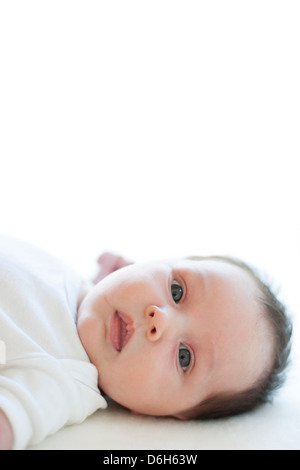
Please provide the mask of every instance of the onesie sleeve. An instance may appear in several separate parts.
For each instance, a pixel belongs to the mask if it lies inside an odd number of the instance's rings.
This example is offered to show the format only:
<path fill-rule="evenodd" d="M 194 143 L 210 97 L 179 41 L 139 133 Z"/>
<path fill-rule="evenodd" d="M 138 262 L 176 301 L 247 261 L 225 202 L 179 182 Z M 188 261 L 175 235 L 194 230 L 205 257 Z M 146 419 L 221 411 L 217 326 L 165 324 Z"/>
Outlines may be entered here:
<path fill-rule="evenodd" d="M 97 374 L 94 365 L 75 360 L 60 360 L 47 356 L 33 354 L 28 357 L 12 361 L 6 366 L 1 366 L 0 375 L 0 407 L 6 415 L 12 426 L 14 435 L 14 450 L 24 449 L 29 445 L 37 444 L 47 436 L 54 433 L 64 426 L 69 424 L 80 423 L 98 408 L 106 408 L 106 402 L 95 385 L 93 374 Z M 90 383 L 86 380 L 88 375 Z"/>

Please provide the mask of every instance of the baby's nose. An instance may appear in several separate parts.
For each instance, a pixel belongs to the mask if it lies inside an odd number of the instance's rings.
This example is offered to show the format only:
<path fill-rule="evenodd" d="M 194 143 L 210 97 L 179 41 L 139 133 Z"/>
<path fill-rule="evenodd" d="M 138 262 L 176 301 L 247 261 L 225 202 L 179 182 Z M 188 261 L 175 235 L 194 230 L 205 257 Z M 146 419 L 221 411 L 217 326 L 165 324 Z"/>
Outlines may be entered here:
<path fill-rule="evenodd" d="M 167 324 L 167 318 L 166 313 L 163 312 L 159 307 L 151 305 L 145 311 L 145 317 L 147 322 L 146 331 L 146 337 L 151 341 L 156 341 L 161 338 L 166 328 Z"/>

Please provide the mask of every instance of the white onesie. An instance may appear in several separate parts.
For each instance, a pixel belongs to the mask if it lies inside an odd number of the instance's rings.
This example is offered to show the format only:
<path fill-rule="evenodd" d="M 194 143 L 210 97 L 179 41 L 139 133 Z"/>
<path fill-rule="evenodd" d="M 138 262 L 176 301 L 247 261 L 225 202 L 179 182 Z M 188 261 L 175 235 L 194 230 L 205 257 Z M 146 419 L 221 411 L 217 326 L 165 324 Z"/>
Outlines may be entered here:
<path fill-rule="evenodd" d="M 91 364 L 78 336 L 76 325 L 77 303 L 82 280 L 78 275 L 55 258 L 29 244 L 0 236 L 0 406 L 10 421 L 14 434 L 14 449 L 23 449 L 31 444 L 36 444 L 65 425 L 81 422 L 96 410 L 108 406 L 97 386 L 98 375 L 95 366 Z"/>

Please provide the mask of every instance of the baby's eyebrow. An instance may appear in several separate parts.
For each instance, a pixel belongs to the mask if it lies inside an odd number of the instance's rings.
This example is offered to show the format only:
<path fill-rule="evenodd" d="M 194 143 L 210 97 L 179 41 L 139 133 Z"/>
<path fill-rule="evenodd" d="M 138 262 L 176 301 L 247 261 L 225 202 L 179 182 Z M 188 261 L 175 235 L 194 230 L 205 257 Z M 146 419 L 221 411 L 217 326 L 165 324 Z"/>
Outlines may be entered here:
<path fill-rule="evenodd" d="M 207 291 L 207 281 L 206 276 L 202 273 L 198 271 L 187 269 L 188 270 L 183 270 L 182 274 L 185 281 L 187 285 L 188 295 L 192 300 L 199 302 L 199 306 L 203 302 Z"/>
<path fill-rule="evenodd" d="M 200 370 L 201 381 L 206 381 L 210 379 L 213 375 L 216 369 L 217 361 L 217 350 L 216 346 L 209 336 L 207 334 L 201 342 L 195 345 L 194 353 L 195 355 L 195 363 L 198 368 L 194 370 Z"/>

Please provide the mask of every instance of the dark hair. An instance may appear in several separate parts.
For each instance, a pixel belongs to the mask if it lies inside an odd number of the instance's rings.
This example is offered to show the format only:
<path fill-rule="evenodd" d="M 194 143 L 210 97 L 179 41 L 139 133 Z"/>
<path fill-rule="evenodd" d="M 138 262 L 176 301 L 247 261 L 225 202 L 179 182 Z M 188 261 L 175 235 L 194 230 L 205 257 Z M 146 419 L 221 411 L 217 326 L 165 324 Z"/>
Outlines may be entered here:
<path fill-rule="evenodd" d="M 271 401 L 274 393 L 284 383 L 291 348 L 292 324 L 285 307 L 279 300 L 269 285 L 263 281 L 257 271 L 252 267 L 240 260 L 235 258 L 222 256 L 213 256 L 197 257 L 193 256 L 188 258 L 194 260 L 214 260 L 221 261 L 232 264 L 239 267 L 248 273 L 256 283 L 259 289 L 260 295 L 258 300 L 262 308 L 262 312 L 266 317 L 273 330 L 275 341 L 275 352 L 272 367 L 265 372 L 252 387 L 241 392 L 221 393 L 207 398 L 207 399 L 191 409 L 184 411 L 181 415 L 187 418 L 212 419 L 221 418 L 235 415 L 252 410 L 260 405 Z"/>

